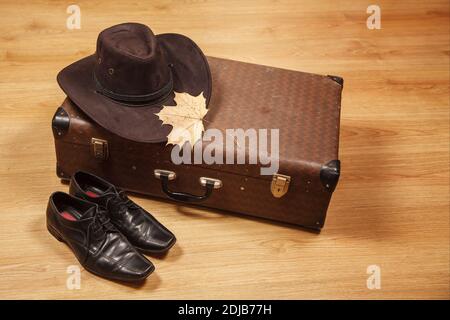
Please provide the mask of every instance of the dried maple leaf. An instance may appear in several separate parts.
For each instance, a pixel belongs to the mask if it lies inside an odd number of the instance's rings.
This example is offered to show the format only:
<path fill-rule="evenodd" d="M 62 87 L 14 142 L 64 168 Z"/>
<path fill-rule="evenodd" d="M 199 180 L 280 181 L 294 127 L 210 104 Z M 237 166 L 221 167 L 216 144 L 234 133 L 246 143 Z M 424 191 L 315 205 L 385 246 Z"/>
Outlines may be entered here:
<path fill-rule="evenodd" d="M 163 124 L 170 124 L 173 128 L 169 134 L 167 144 L 172 144 L 179 145 L 181 148 L 188 141 L 192 148 L 196 142 L 201 139 L 204 128 L 202 119 L 206 114 L 208 110 L 206 107 L 206 100 L 203 95 L 203 92 L 196 96 L 192 96 L 187 93 L 181 93 L 175 92 L 175 98 L 176 106 L 163 106 L 159 113 L 156 113 L 163 122 Z"/>

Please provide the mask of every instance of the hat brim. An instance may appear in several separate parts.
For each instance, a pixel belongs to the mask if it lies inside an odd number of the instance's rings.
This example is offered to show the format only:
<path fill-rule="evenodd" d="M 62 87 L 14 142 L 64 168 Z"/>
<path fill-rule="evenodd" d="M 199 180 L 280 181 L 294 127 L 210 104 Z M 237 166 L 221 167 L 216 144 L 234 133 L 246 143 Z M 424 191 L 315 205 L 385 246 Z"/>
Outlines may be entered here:
<path fill-rule="evenodd" d="M 165 101 L 161 101 L 156 104 L 143 106 L 128 106 L 105 96 L 97 92 L 93 72 L 96 61 L 95 56 L 91 55 L 72 64 L 63 69 L 57 76 L 58 83 L 67 96 L 86 114 L 96 123 L 115 134 L 124 138 L 139 142 L 149 142 L 154 143 L 167 141 L 167 137 L 172 129 L 172 125 L 164 125 L 156 114 L 160 111 L 163 105 L 175 105 L 173 92 L 168 97 Z M 202 91 L 208 105 L 211 94 L 211 76 L 207 60 L 200 48 L 190 39 L 180 34 L 161 34 L 156 36 L 158 43 L 166 53 L 168 62 L 172 64 L 173 91 L 178 92 L 185 92 L 197 97 Z"/>

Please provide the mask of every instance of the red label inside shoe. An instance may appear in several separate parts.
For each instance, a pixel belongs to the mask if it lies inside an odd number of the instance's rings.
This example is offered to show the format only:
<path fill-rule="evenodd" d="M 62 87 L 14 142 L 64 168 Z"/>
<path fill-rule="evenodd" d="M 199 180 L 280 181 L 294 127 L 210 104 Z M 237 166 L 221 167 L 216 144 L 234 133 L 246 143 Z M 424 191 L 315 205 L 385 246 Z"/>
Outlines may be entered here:
<path fill-rule="evenodd" d="M 88 195 L 90 197 L 95 198 L 100 196 L 92 191 L 86 191 L 86 195 Z"/>
<path fill-rule="evenodd" d="M 76 221 L 77 219 L 70 213 L 66 211 L 65 211 L 61 213 L 61 216 L 68 220 L 72 221 Z"/>

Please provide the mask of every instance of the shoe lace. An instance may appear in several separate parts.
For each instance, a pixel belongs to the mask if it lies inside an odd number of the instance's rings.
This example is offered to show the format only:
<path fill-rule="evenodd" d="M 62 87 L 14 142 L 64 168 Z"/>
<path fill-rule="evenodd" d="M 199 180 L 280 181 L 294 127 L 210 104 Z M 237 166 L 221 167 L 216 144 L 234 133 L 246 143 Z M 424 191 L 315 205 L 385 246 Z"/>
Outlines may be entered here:
<path fill-rule="evenodd" d="M 107 198 L 105 206 L 106 210 L 117 210 L 117 211 L 119 215 L 124 213 L 128 209 L 139 209 L 139 206 L 135 204 L 132 200 L 129 199 L 124 190 L 119 190 L 116 191 L 118 192 L 111 193 L 109 197 Z"/>
<path fill-rule="evenodd" d="M 87 228 L 87 248 L 86 255 L 83 261 L 86 261 L 89 255 L 90 251 L 90 247 L 92 240 L 92 235 L 97 233 L 102 232 L 102 237 L 105 237 L 107 233 L 113 233 L 118 231 L 111 222 L 107 215 L 106 211 L 99 208 L 94 215 L 92 221 Z"/>

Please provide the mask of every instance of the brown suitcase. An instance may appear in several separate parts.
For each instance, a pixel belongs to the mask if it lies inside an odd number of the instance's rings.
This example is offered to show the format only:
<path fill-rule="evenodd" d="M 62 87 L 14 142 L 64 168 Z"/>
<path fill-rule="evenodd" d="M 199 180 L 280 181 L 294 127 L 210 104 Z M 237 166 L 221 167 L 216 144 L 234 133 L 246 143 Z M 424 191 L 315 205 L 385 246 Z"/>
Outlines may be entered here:
<path fill-rule="evenodd" d="M 214 86 L 204 123 L 205 129 L 214 128 L 224 131 L 230 128 L 279 129 L 279 168 L 277 173 L 272 175 L 261 175 L 260 170 L 263 165 L 259 161 L 255 164 L 188 164 L 174 165 L 170 156 L 173 146 L 165 143 L 141 143 L 124 139 L 105 130 L 90 119 L 67 98 L 57 110 L 52 122 L 57 158 L 57 175 L 62 179 L 68 179 L 76 170 L 86 170 L 102 176 L 123 189 L 164 198 L 170 197 L 183 202 L 194 202 L 200 205 L 299 225 L 316 229 L 323 227 L 328 206 L 340 175 L 340 164 L 338 156 L 340 109 L 343 81 L 341 77 L 317 75 L 234 61 L 208 57 Z"/>

